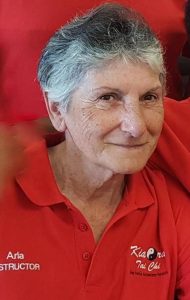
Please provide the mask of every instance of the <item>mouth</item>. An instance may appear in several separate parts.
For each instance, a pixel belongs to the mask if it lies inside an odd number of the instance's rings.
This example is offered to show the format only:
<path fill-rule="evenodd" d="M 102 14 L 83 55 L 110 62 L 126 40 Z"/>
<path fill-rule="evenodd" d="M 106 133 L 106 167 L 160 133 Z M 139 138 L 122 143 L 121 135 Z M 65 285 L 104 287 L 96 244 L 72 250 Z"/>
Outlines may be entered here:
<path fill-rule="evenodd" d="M 141 148 L 147 144 L 148 143 L 134 144 L 126 144 L 112 143 L 112 145 L 113 145 L 129 149 L 136 149 Z"/>

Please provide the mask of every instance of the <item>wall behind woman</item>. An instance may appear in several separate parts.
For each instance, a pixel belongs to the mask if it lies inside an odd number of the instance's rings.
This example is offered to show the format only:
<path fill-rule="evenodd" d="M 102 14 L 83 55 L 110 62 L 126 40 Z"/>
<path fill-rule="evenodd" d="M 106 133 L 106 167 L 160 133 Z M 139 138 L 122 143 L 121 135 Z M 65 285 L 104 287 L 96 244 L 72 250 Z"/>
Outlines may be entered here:
<path fill-rule="evenodd" d="M 36 80 L 36 70 L 40 54 L 45 44 L 54 31 L 77 13 L 103 2 L 100 0 L 74 0 L 70 1 L 60 0 L 34 0 L 30 1 L 20 0 L 1 0 L 0 19 L 0 34 L 1 38 L 0 57 L 1 64 L 0 77 L 0 116 L 1 120 L 13 122 L 38 118 L 48 115 L 47 114 L 42 95 Z M 130 6 L 142 13 L 153 28 L 159 35 L 166 50 L 166 55 L 167 65 L 169 72 L 169 85 L 168 92 L 170 97 L 176 98 L 180 98 L 180 84 L 179 75 L 176 68 L 176 60 L 182 47 L 186 40 L 184 24 L 184 10 L 185 0 L 161 0 L 157 1 L 141 0 L 120 0 L 119 2 Z"/>

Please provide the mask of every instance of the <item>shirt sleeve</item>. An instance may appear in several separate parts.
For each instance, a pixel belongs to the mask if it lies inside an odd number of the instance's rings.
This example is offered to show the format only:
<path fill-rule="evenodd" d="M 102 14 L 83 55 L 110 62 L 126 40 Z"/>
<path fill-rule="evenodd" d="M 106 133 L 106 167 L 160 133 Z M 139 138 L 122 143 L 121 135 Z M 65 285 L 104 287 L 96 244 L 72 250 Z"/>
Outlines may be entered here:
<path fill-rule="evenodd" d="M 164 124 L 162 132 L 157 148 L 155 152 L 152 156 L 149 163 L 152 166 L 160 168 L 171 175 L 177 178 L 184 187 L 190 192 L 190 131 L 189 127 L 190 123 L 190 98 L 186 100 L 179 102 L 166 98 L 164 101 L 165 113 L 165 117 Z"/>

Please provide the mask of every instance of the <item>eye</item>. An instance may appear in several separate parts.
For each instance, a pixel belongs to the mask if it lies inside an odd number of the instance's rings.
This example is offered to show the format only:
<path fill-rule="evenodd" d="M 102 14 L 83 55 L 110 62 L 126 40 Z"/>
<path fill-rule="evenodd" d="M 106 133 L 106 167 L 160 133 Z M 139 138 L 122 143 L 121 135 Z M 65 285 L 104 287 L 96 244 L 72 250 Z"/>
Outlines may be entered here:
<path fill-rule="evenodd" d="M 107 94 L 105 95 L 101 95 L 103 96 L 99 97 L 100 100 L 107 101 L 111 101 L 116 99 L 117 98 L 113 95 L 111 94 Z"/>
<path fill-rule="evenodd" d="M 159 95 L 154 94 L 147 94 L 143 97 L 143 101 L 152 102 L 156 101 L 156 99 L 157 101 L 159 97 L 157 96 Z"/>

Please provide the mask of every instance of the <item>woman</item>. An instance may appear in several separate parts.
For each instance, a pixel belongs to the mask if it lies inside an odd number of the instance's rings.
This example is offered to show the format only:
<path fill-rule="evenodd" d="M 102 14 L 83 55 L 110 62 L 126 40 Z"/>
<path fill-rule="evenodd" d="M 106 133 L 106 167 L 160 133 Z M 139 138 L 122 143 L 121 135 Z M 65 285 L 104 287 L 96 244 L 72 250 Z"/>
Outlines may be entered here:
<path fill-rule="evenodd" d="M 26 170 L 16 178 L 16 183 L 6 188 L 0 204 L 0 226 L 1 230 L 0 261 L 0 295 L 2 299 L 12 300 L 37 299 L 79 299 L 116 299 L 144 299 L 167 300 L 176 298 L 185 300 L 190 298 L 190 279 L 188 274 L 190 269 L 190 245 L 189 220 L 190 206 L 187 196 L 177 182 L 158 171 L 144 166 L 155 149 L 162 128 L 163 118 L 163 102 L 165 75 L 161 46 L 147 25 L 138 15 L 122 6 L 110 3 L 100 6 L 83 16 L 75 19 L 55 33 L 43 52 L 39 67 L 38 77 L 44 94 L 49 115 L 55 128 L 65 134 L 65 141 L 48 149 L 43 141 L 32 142 L 27 149 L 28 164 Z"/>

